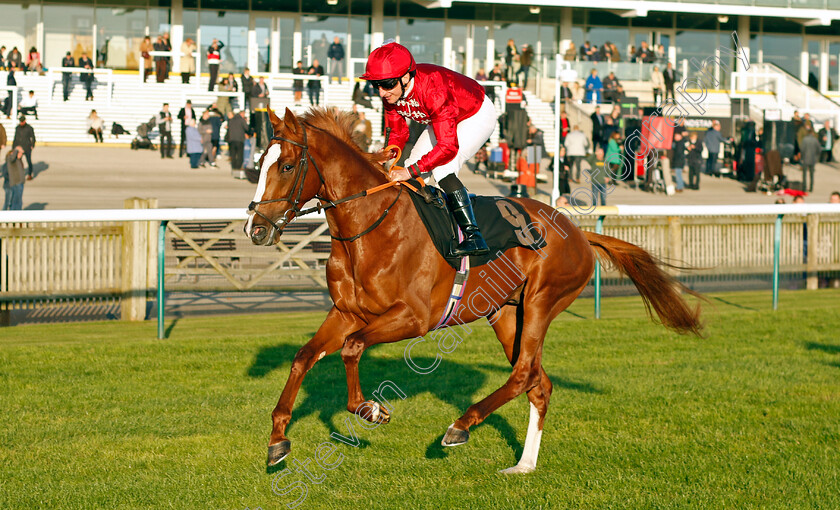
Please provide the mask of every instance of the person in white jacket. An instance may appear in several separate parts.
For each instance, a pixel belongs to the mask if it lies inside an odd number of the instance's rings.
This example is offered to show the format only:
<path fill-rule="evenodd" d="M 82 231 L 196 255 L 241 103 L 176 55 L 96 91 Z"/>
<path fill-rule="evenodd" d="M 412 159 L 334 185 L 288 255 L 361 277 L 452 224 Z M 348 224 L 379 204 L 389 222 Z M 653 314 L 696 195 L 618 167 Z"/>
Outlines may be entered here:
<path fill-rule="evenodd" d="M 665 83 L 663 73 L 659 70 L 658 66 L 654 66 L 653 70 L 651 73 L 651 83 L 653 88 L 654 102 L 657 106 L 662 97 L 665 86 Z"/>
<path fill-rule="evenodd" d="M 567 153 L 567 157 L 573 170 L 573 180 L 576 184 L 580 182 L 580 162 L 587 156 L 590 144 L 588 139 L 585 134 L 581 131 L 578 125 L 574 125 L 571 131 L 565 138 L 564 143 Z"/>

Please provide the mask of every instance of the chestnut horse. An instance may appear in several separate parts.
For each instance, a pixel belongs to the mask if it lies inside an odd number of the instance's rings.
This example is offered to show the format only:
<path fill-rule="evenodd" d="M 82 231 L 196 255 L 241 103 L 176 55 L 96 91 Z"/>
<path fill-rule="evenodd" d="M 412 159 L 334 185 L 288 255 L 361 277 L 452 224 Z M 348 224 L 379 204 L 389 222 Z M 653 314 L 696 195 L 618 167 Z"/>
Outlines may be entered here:
<path fill-rule="evenodd" d="M 268 465 L 277 464 L 289 454 L 292 445 L 284 432 L 291 419 L 294 402 L 306 374 L 318 360 L 339 350 L 346 369 L 348 393 L 347 410 L 373 423 L 388 423 L 389 411 L 364 397 L 359 382 L 359 361 L 365 350 L 373 345 L 421 337 L 434 328 L 448 302 L 456 272 L 436 250 L 404 186 L 392 186 L 364 196 L 363 192 L 389 183 L 377 154 L 362 153 L 352 140 L 352 115 L 316 108 L 298 118 L 287 108 L 283 120 L 269 112 L 275 135 L 259 163 L 261 174 L 245 231 L 255 245 L 273 245 L 287 223 L 304 212 L 303 205 L 315 197 L 324 206 L 332 242 L 326 270 L 329 292 L 334 304 L 317 333 L 296 353 L 286 385 L 272 414 L 273 428 L 269 443 Z M 541 435 L 553 385 L 542 366 L 543 342 L 551 321 L 574 301 L 593 275 L 596 255 L 609 262 L 634 281 L 652 317 L 651 307 L 664 325 L 680 332 L 700 333 L 699 307 L 690 308 L 679 293 L 686 289 L 658 266 L 664 265 L 641 248 L 618 239 L 580 230 L 566 216 L 533 199 L 514 199 L 525 208 L 547 244 L 539 250 L 522 247 L 511 248 L 503 254 L 510 264 L 500 264 L 493 270 L 498 277 L 523 283 L 505 294 L 477 292 L 487 274 L 481 267 L 473 268 L 464 293 L 464 303 L 477 303 L 474 294 L 482 294 L 482 306 L 461 306 L 458 323 L 468 323 L 487 316 L 513 369 L 509 378 L 499 389 L 471 407 L 448 428 L 442 442 L 445 447 L 466 443 L 470 427 L 480 423 L 501 406 L 525 392 L 530 403 L 530 419 L 523 453 L 518 465 L 503 471 L 516 474 L 535 470 Z"/>

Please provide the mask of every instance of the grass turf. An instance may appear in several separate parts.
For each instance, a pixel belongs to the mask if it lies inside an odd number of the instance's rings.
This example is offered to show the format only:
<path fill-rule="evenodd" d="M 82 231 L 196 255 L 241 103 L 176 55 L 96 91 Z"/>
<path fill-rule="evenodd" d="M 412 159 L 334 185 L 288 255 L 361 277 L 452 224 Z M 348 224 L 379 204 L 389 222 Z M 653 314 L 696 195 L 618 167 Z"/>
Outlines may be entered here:
<path fill-rule="evenodd" d="M 315 365 L 302 386 L 289 430 L 293 451 L 279 469 L 267 471 L 264 462 L 271 412 L 286 380 L 293 355 L 322 322 L 323 313 L 180 319 L 166 341 L 155 340 L 155 323 L 99 323 L 26 326 L 1 330 L 0 339 L 0 389 L 4 411 L 0 420 L 0 508 L 143 508 L 282 509 L 297 499 L 304 482 L 308 491 L 299 508 L 620 508 L 840 508 L 840 339 L 840 291 L 782 292 L 779 312 L 771 312 L 768 292 L 713 295 L 704 310 L 707 338 L 677 336 L 647 320 L 639 298 L 604 299 L 602 321 L 592 320 L 592 300 L 579 300 L 553 324 L 545 342 L 544 365 L 555 385 L 536 473 L 507 477 L 496 472 L 514 464 L 521 453 L 528 420 L 528 400 L 520 396 L 473 429 L 468 445 L 444 449 L 439 445 L 443 432 L 468 406 L 498 388 L 511 372 L 490 327 L 484 321 L 428 376 L 410 371 L 402 357 L 407 342 L 375 347 L 363 357 L 360 371 L 367 398 L 385 379 L 394 382 L 408 398 L 389 398 L 396 408 L 391 423 L 372 430 L 361 429 L 346 411 L 346 388 L 341 358 L 334 354 Z M 327 441 L 337 447 L 326 462 L 341 463 L 329 472 L 309 463 L 316 484 L 294 469 Z M 411 357 L 419 364 L 430 364 L 436 353 L 432 340 L 414 346 Z M 361 444 L 354 448 L 329 438 L 332 431 L 347 435 L 346 418 L 350 417 Z"/>

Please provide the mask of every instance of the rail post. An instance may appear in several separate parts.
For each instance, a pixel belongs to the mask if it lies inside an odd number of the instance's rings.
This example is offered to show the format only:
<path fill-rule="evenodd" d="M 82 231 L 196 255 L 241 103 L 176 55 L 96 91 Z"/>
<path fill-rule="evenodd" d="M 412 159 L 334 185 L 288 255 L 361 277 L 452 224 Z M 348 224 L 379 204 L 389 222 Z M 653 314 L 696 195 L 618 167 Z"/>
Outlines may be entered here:
<path fill-rule="evenodd" d="M 131 321 L 141 321 L 145 319 L 146 309 L 147 274 L 148 268 L 146 238 L 147 226 L 146 222 L 126 221 L 123 227 L 122 250 L 121 305 L 121 319 Z M 131 198 L 124 201 L 126 209 L 149 209 L 150 201 L 139 198 Z"/>
<path fill-rule="evenodd" d="M 594 280 L 595 291 L 594 304 L 595 309 L 594 311 L 596 319 L 600 319 L 601 315 L 601 270 L 599 262 L 596 257 Z M 596 234 L 603 234 L 603 226 L 604 216 L 599 216 L 596 222 Z"/>
<path fill-rule="evenodd" d="M 779 214 L 776 218 L 774 229 L 773 263 L 773 309 L 774 311 L 778 309 L 779 275 L 781 235 L 783 214 Z"/>
<path fill-rule="evenodd" d="M 158 339 L 165 339 L 164 320 L 165 298 L 165 234 L 167 229 L 168 221 L 165 220 L 160 222 L 158 230 L 157 277 L 157 321 Z"/>
<path fill-rule="evenodd" d="M 819 236 L 818 234 L 820 222 L 820 218 L 818 214 L 809 214 L 806 219 L 806 223 L 808 235 L 807 240 L 807 249 L 806 270 L 807 274 L 806 281 L 806 290 L 818 290 L 818 276 L 817 272 L 818 268 Z"/>

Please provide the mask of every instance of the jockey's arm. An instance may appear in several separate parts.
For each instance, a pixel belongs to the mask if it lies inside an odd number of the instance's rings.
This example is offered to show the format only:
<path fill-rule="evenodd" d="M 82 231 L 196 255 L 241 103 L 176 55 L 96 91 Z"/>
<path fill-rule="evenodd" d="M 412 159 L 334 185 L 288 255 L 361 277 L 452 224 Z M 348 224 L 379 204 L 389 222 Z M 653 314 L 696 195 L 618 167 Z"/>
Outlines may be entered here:
<path fill-rule="evenodd" d="M 436 141 L 434 148 L 407 169 L 412 176 L 424 175 L 429 173 L 436 168 L 453 160 L 458 153 L 459 145 L 457 131 L 457 122 L 458 108 L 454 99 L 449 98 L 445 92 L 433 95 L 433 105 L 430 109 L 433 113 L 432 127 Z"/>

